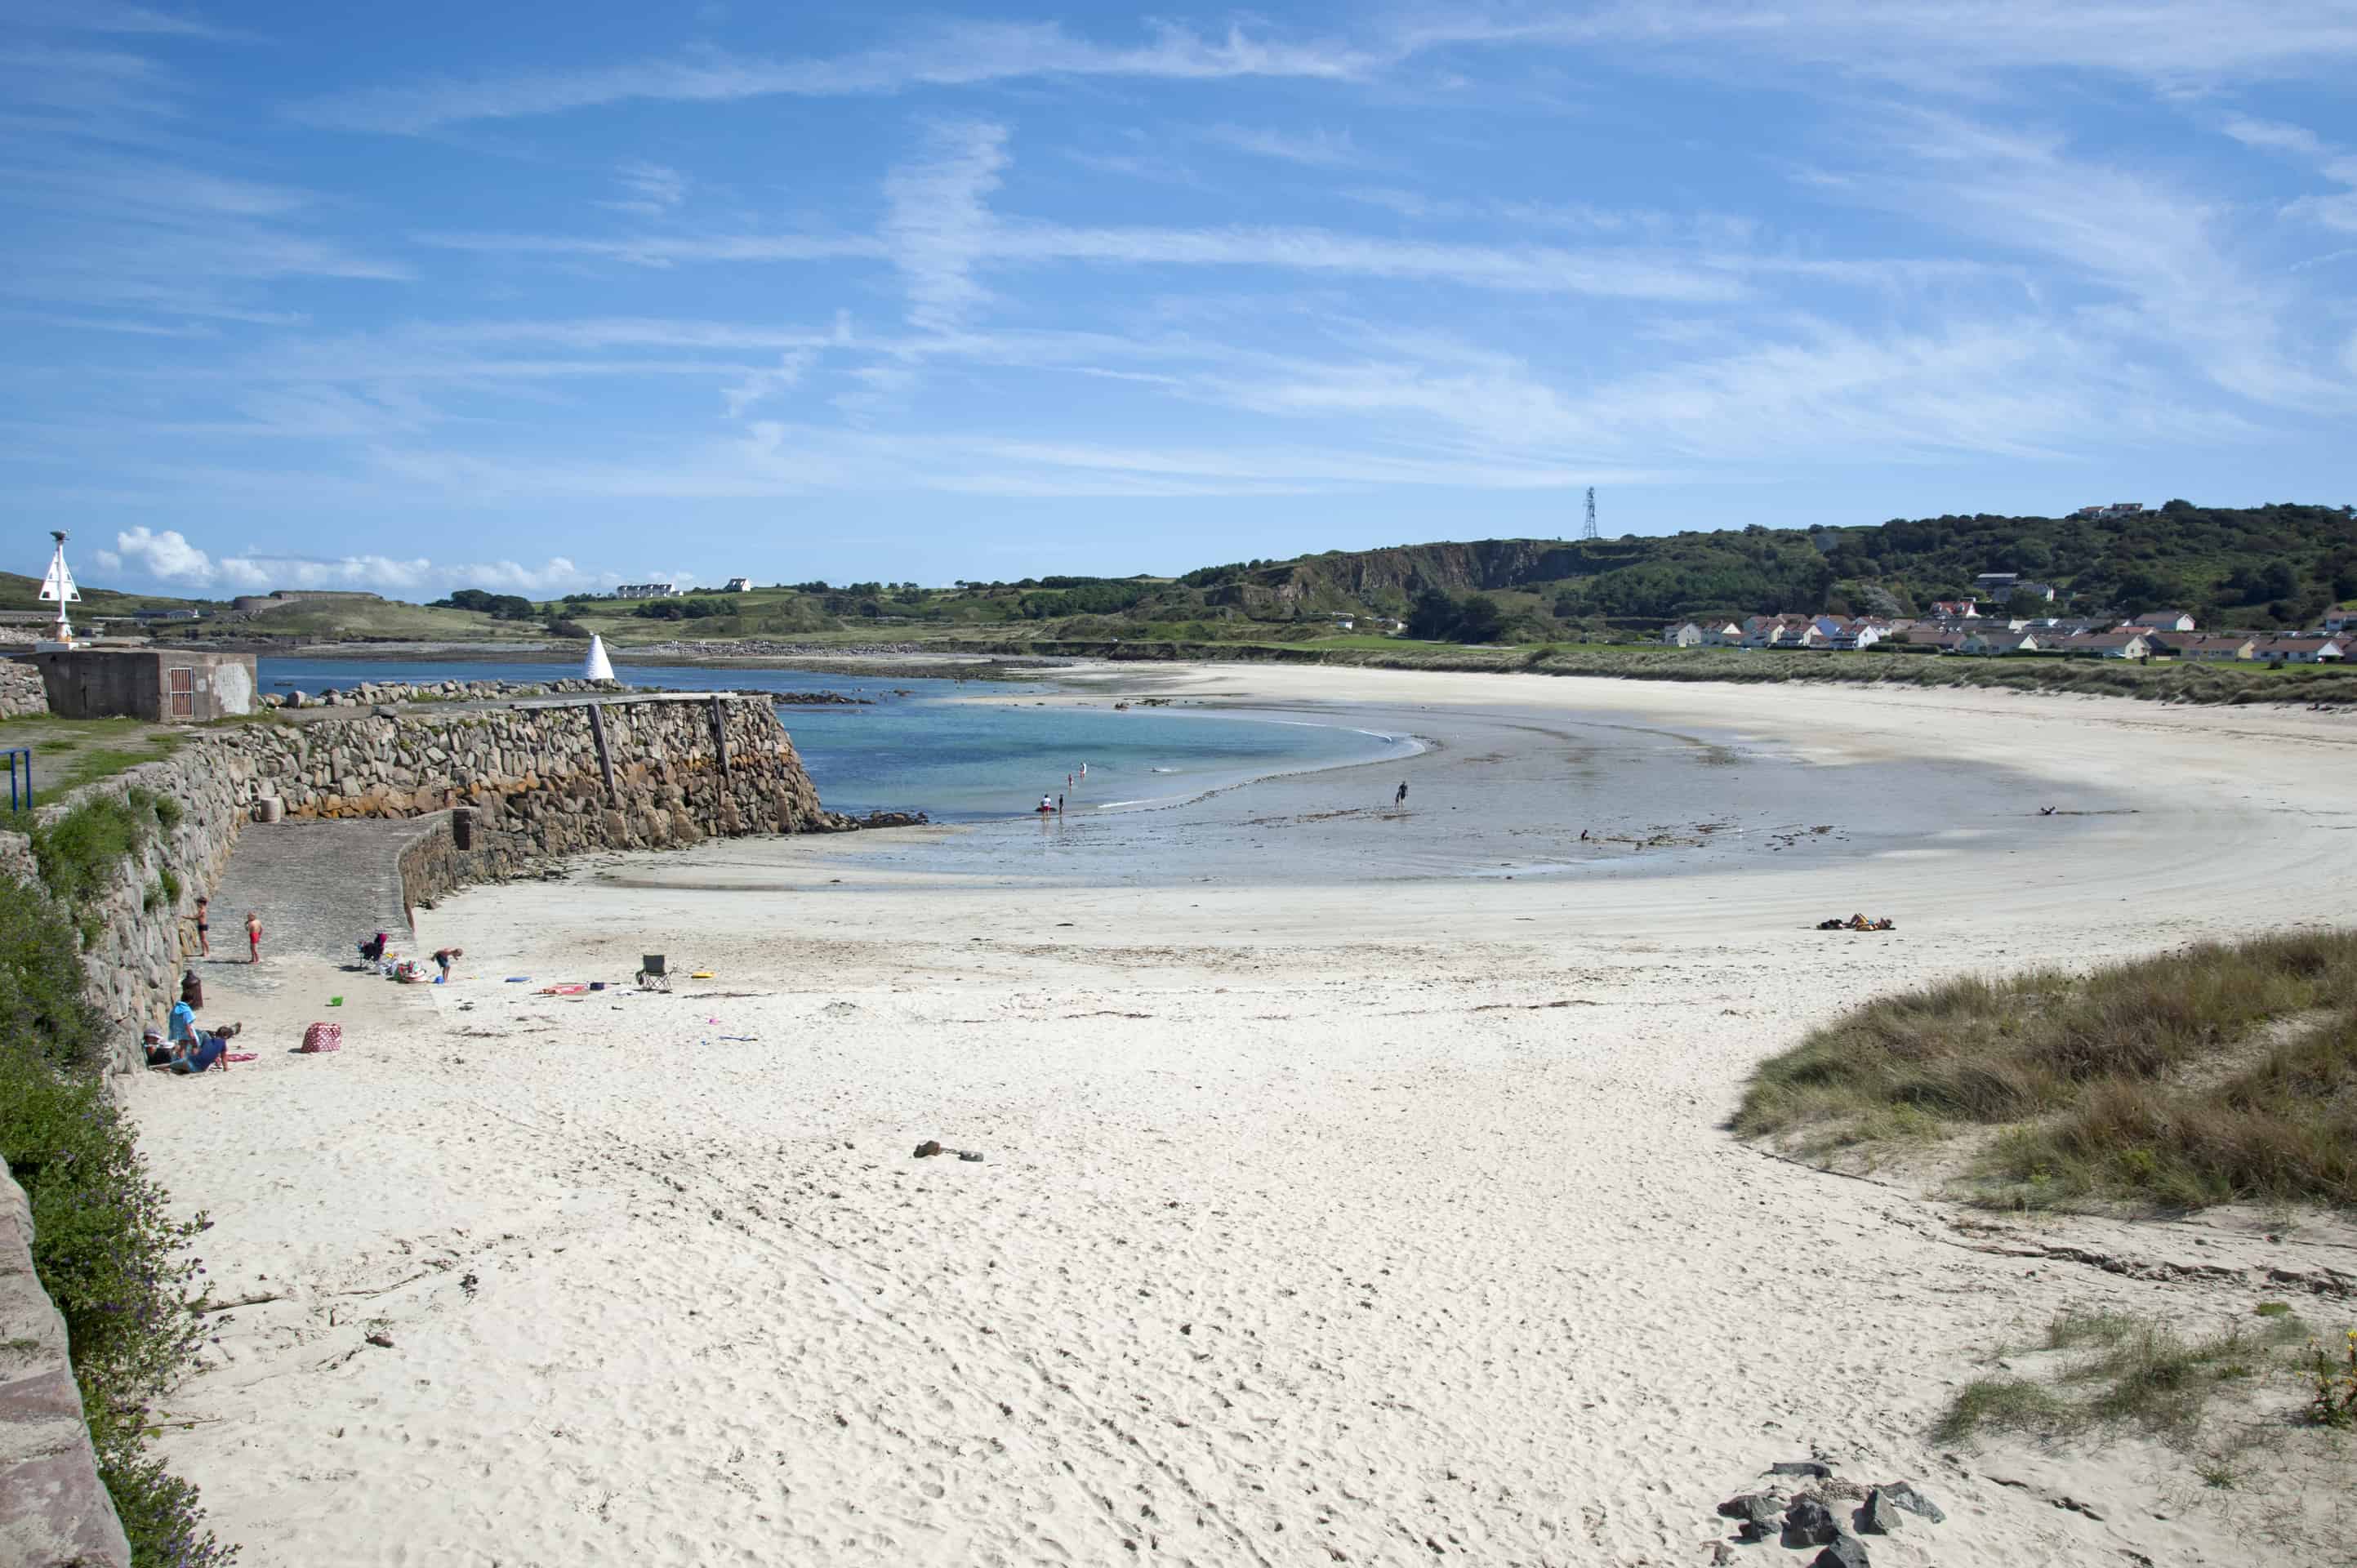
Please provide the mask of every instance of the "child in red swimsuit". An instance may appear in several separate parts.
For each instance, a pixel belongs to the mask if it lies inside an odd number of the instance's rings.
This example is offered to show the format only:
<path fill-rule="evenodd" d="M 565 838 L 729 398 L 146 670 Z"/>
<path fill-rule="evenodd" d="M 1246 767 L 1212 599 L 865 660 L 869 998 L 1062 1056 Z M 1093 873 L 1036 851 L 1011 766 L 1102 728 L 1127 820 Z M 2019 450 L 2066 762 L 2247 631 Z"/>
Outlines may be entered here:
<path fill-rule="evenodd" d="M 245 921 L 250 949 L 250 961 L 259 963 L 259 943 L 264 930 L 257 912 L 250 911 Z"/>

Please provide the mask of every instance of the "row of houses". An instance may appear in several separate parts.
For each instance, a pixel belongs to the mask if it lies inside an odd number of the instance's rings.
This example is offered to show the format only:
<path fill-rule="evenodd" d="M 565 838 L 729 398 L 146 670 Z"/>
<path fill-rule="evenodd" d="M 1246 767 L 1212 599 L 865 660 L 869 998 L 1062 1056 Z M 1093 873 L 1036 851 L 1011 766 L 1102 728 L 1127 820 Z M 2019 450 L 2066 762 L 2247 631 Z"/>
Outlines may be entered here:
<path fill-rule="evenodd" d="M 2174 657 L 2203 661 L 2245 661 L 2307 664 L 2341 661 L 2357 645 L 2357 612 L 2337 616 L 2323 633 L 2200 633 L 2190 612 L 2158 612 L 2114 626 L 2055 619 L 1975 618 L 1917 621 L 1871 617 L 1753 616 L 1738 621 L 1714 618 L 1680 623 L 1665 631 L 1663 642 L 1676 647 L 1856 650 L 1888 641 L 1940 652 L 1989 657 L 2020 653 L 2053 653 L 2117 659 Z"/>

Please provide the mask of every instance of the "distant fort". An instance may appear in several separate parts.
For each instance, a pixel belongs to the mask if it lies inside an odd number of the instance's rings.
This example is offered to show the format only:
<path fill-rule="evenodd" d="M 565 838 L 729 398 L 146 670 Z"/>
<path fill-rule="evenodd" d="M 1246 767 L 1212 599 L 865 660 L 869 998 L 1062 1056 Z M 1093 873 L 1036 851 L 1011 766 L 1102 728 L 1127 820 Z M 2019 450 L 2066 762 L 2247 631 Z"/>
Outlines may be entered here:
<path fill-rule="evenodd" d="M 241 596 L 231 600 L 232 612 L 248 614 L 270 611 L 305 601 L 385 602 L 382 596 L 374 592 L 335 590 L 275 590 L 265 596 Z"/>

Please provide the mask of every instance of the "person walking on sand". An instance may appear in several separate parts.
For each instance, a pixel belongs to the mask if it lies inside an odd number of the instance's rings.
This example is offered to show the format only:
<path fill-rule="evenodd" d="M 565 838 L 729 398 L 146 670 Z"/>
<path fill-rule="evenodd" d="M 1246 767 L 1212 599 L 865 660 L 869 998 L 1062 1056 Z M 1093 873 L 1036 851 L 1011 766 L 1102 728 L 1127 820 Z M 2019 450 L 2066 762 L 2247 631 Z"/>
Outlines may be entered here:
<path fill-rule="evenodd" d="M 195 912 L 196 931 L 199 944 L 200 956 L 210 958 L 209 928 L 209 898 L 201 896 L 196 900 Z"/>
<path fill-rule="evenodd" d="M 1404 807 L 1408 792 L 1408 787 L 1405 781 L 1402 781 L 1397 788 L 1394 800 L 1394 809 Z"/>
<path fill-rule="evenodd" d="M 259 945 L 263 933 L 263 927 L 257 912 L 250 910 L 246 918 L 245 926 L 250 950 L 250 962 L 259 963 Z"/>

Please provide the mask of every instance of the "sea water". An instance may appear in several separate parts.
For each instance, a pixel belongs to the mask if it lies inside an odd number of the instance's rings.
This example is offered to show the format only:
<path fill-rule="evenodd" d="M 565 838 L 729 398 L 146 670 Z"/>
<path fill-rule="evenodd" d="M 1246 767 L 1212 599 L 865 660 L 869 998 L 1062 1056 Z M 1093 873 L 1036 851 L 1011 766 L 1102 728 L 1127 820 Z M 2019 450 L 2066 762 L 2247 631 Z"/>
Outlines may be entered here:
<path fill-rule="evenodd" d="M 1260 778 L 1413 755 L 1418 746 L 1408 737 L 1347 724 L 1137 706 L 1116 712 L 1106 698 L 1091 706 L 1043 705 L 1047 686 L 824 673 L 799 670 L 634 665 L 617 660 L 617 679 L 631 686 L 801 693 L 834 693 L 866 703 L 786 707 L 780 714 L 825 806 L 839 811 L 921 811 L 942 822 L 974 822 L 1030 815 L 1042 797 L 1066 796 L 1067 814 L 1135 811 L 1187 800 Z M 258 664 L 263 693 L 349 688 L 364 682 L 428 683 L 449 680 L 552 681 L 572 672 L 567 665 L 514 662 L 261 658 Z"/>

